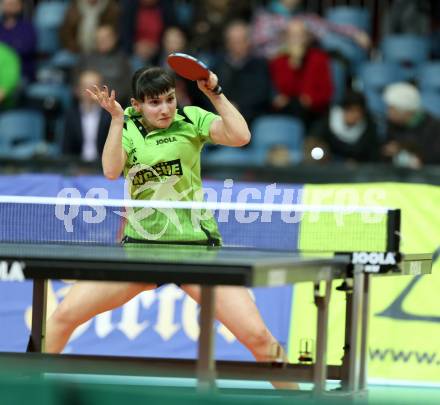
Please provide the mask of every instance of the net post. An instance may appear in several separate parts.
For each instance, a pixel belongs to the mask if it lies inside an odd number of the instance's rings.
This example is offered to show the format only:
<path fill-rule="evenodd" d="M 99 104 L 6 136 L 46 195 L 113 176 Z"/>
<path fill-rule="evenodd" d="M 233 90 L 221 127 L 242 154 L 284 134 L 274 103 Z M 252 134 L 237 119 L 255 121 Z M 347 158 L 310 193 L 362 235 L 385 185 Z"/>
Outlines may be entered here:
<path fill-rule="evenodd" d="M 386 251 L 389 252 L 396 252 L 396 253 L 400 251 L 400 242 L 401 220 L 401 209 L 393 209 L 388 211 L 387 216 L 387 230 Z"/>

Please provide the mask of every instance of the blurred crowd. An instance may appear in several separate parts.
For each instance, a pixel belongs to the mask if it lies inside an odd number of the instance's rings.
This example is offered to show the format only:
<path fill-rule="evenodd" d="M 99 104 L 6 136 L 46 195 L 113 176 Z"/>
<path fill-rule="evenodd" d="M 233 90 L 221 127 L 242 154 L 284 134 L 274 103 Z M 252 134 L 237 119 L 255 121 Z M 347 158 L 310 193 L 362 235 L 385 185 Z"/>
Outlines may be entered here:
<path fill-rule="evenodd" d="M 255 136 L 241 156 L 214 146 L 207 147 L 207 156 L 216 162 L 233 163 L 247 159 L 251 163 L 286 166 L 303 161 L 319 164 L 329 162 L 388 162 L 398 166 L 416 169 L 425 165 L 440 164 L 440 82 L 440 32 L 437 2 L 425 0 L 393 0 L 379 16 L 360 6 L 325 7 L 318 1 L 284 0 L 70 0 L 47 0 L 29 3 L 24 0 L 0 0 L 0 156 L 28 158 L 36 153 L 56 157 L 67 155 L 86 161 L 99 160 L 110 123 L 110 116 L 90 100 L 84 89 L 105 84 L 116 91 L 117 99 L 125 106 L 131 102 L 130 80 L 133 72 L 143 66 L 167 66 L 166 57 L 170 52 L 187 52 L 201 59 L 217 74 L 226 96 L 241 110 Z M 177 78 L 178 107 L 195 104 L 211 111 L 211 106 L 192 82 Z M 34 148 L 23 144 L 34 140 Z"/>

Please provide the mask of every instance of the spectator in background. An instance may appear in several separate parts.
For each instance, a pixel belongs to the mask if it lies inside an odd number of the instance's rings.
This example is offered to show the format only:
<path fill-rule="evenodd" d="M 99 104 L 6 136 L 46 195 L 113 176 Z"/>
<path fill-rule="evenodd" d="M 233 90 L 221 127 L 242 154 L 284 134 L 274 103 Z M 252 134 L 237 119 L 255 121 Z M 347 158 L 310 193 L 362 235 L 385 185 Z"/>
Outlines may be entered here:
<path fill-rule="evenodd" d="M 387 136 L 388 142 L 382 147 L 382 154 L 386 160 L 393 162 L 396 165 L 416 169 L 426 164 L 440 164 L 440 121 L 429 114 L 422 109 L 420 93 L 416 87 L 411 84 L 402 82 L 389 85 L 384 92 L 384 100 L 387 106 L 387 117 L 388 121 Z"/>
<path fill-rule="evenodd" d="M 18 86 L 20 81 L 20 61 L 16 52 L 6 44 L 0 42 L 0 110 L 13 106 L 14 98 L 14 93 Z"/>
<path fill-rule="evenodd" d="M 313 37 L 302 20 L 294 18 L 290 21 L 287 27 L 285 43 L 282 52 L 270 62 L 270 75 L 276 94 L 272 101 L 272 107 L 275 112 L 291 115 L 301 119 L 308 129 L 312 121 L 324 114 L 331 100 L 333 89 L 329 58 L 326 53 L 313 45 Z"/>
<path fill-rule="evenodd" d="M 138 60 L 138 65 L 144 66 L 153 64 L 152 60 L 157 57 L 158 49 L 159 51 L 161 37 L 164 31 L 165 27 L 175 25 L 176 23 L 174 0 L 120 0 L 121 8 L 121 19 L 120 23 L 121 43 L 123 49 L 129 55 L 134 54 Z"/>
<path fill-rule="evenodd" d="M 214 64 L 216 57 L 223 47 L 223 38 L 222 34 L 230 21 L 240 19 L 249 20 L 251 16 L 252 4 L 247 0 L 198 0 L 195 4 L 193 21 L 190 36 L 190 47 L 195 53 L 203 58 L 209 64 Z"/>
<path fill-rule="evenodd" d="M 184 31 L 180 27 L 176 26 L 171 26 L 166 28 L 163 34 L 161 44 L 161 49 L 157 59 L 153 64 L 165 68 L 169 68 L 167 63 L 167 59 L 168 55 L 174 52 L 187 52 L 187 37 Z"/>
<path fill-rule="evenodd" d="M 371 39 L 367 33 L 352 26 L 335 24 L 319 16 L 317 7 L 318 3 L 312 4 L 308 3 L 306 10 L 303 0 L 272 0 L 266 8 L 258 8 L 252 19 L 252 40 L 253 46 L 257 55 L 270 59 L 276 56 L 283 44 L 283 36 L 289 22 L 293 18 L 299 18 L 306 22 L 308 28 L 318 40 L 330 32 L 338 34 L 351 40 L 359 46 L 368 50 L 371 46 Z"/>
<path fill-rule="evenodd" d="M 273 0 L 266 7 L 262 7 L 257 9 L 252 19 L 252 41 L 256 54 L 269 59 L 275 57 L 278 53 L 283 42 L 283 35 L 289 20 L 305 11 L 302 0 Z"/>
<path fill-rule="evenodd" d="M 66 13 L 65 19 L 60 30 L 60 37 L 63 48 L 74 53 L 88 53 L 95 50 L 95 46 L 96 32 L 99 26 L 104 25 L 111 25 L 116 31 L 119 23 L 119 8 L 116 0 L 73 0 L 70 5 Z"/>
<path fill-rule="evenodd" d="M 430 0 L 395 0 L 386 7 L 382 22 L 382 35 L 384 36 L 392 34 L 404 34 L 429 35 L 431 28 L 431 4 Z"/>
<path fill-rule="evenodd" d="M 98 72 L 91 70 L 83 70 L 76 79 L 76 83 L 74 91 L 75 95 L 75 102 L 71 109 L 66 112 L 64 137 L 62 144 L 62 150 L 63 154 L 77 157 L 85 161 L 95 161 L 100 158 L 111 122 L 111 116 L 91 99 L 86 92 L 86 90 L 102 84 L 102 77 Z"/>
<path fill-rule="evenodd" d="M 279 144 L 275 144 L 269 148 L 266 155 L 266 159 L 265 163 L 270 166 L 280 168 L 288 166 L 294 163 L 291 154 L 291 153 L 286 145 Z"/>
<path fill-rule="evenodd" d="M 289 18 L 289 19 L 294 16 L 307 11 L 303 0 L 271 0 L 269 3 L 268 8 L 270 11 L 279 15 L 283 15 Z M 314 10 L 317 11 L 317 9 Z"/>
<path fill-rule="evenodd" d="M 431 3 L 432 8 L 431 12 L 432 24 L 432 29 L 430 34 L 431 38 L 431 51 L 432 55 L 431 55 L 433 59 L 440 59 L 440 3 L 437 1 Z"/>
<path fill-rule="evenodd" d="M 214 69 L 218 76 L 223 90 L 228 94 L 231 101 L 241 112 L 249 125 L 258 116 L 267 112 L 270 104 L 271 92 L 271 86 L 267 62 L 262 58 L 254 57 L 251 52 L 250 32 L 250 28 L 249 24 L 243 21 L 237 20 L 227 26 L 224 34 L 226 51 L 219 59 Z"/>
<path fill-rule="evenodd" d="M 32 22 L 25 19 L 23 15 L 23 0 L 2 0 L 1 5 L 0 41 L 8 45 L 16 51 L 20 58 L 21 62 L 21 75 L 28 81 L 32 81 L 35 77 L 35 63 L 34 63 L 36 48 L 36 32 Z"/>
<path fill-rule="evenodd" d="M 77 69 L 86 70 L 84 69 L 102 72 L 103 76 L 103 80 L 110 88 L 115 90 L 119 100 L 124 104 L 128 104 L 130 98 L 131 90 L 130 78 L 132 75 L 131 65 L 128 58 L 124 52 L 117 47 L 118 40 L 117 35 L 112 25 L 103 25 L 97 28 L 96 35 L 96 50 L 90 53 L 81 55 L 77 65 Z"/>
<path fill-rule="evenodd" d="M 177 26 L 171 26 L 166 28 L 163 34 L 162 41 L 161 51 L 154 65 L 163 67 L 164 68 L 170 70 L 167 60 L 168 55 L 174 52 L 187 52 L 187 38 L 185 32 Z M 176 97 L 178 101 L 178 107 L 181 108 L 192 104 L 192 98 L 195 96 L 190 92 L 196 88 L 191 88 L 191 83 L 177 75 L 175 75 L 176 82 Z"/>
<path fill-rule="evenodd" d="M 315 148 L 321 148 L 326 158 L 325 161 L 334 160 L 339 160 L 363 162 L 369 162 L 376 161 L 379 156 L 379 149 L 380 143 L 376 126 L 372 119 L 369 115 L 366 106 L 365 100 L 362 94 L 352 91 L 346 94 L 344 99 L 340 105 L 332 107 L 327 115 L 315 124 L 311 131 L 310 136 L 306 139 L 305 152 L 305 156 L 309 161 L 311 157 L 311 151 Z"/>

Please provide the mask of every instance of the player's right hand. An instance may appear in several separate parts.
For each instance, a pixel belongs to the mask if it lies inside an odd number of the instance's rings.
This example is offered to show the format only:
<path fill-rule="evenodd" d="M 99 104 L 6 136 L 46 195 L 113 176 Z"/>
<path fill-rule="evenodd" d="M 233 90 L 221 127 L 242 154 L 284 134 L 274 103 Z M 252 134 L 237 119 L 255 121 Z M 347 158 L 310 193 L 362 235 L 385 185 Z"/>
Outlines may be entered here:
<path fill-rule="evenodd" d="M 124 111 L 121 105 L 116 101 L 115 96 L 115 92 L 113 89 L 109 95 L 108 87 L 104 85 L 101 89 L 96 85 L 91 89 L 86 89 L 87 92 L 92 99 L 96 102 L 104 109 L 109 112 L 112 118 L 119 118 L 123 119 L 124 115 Z"/>
<path fill-rule="evenodd" d="M 218 84 L 218 78 L 216 74 L 210 71 L 209 74 L 208 79 L 202 80 L 198 80 L 197 83 L 198 87 L 204 94 L 208 96 L 213 95 L 213 91 L 216 87 Z"/>

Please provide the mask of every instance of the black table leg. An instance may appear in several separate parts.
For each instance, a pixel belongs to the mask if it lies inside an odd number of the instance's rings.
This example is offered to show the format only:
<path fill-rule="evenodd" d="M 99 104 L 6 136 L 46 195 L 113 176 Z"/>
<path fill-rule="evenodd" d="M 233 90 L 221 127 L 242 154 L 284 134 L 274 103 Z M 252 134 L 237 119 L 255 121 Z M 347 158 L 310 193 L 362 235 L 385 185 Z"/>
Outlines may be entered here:
<path fill-rule="evenodd" d="M 34 279 L 33 282 L 32 314 L 32 319 L 31 334 L 27 350 L 29 352 L 44 352 L 45 329 L 46 323 L 47 295 L 47 288 L 48 280 L 42 279 Z"/>
<path fill-rule="evenodd" d="M 362 270 L 358 270 L 355 268 L 354 272 L 353 289 L 351 305 L 351 318 L 349 321 L 351 325 L 350 329 L 349 346 L 348 372 L 347 389 L 349 393 L 356 394 L 359 390 L 360 369 L 361 361 L 361 352 L 362 322 L 363 308 L 364 278 L 365 276 Z"/>
<path fill-rule="evenodd" d="M 215 365 L 214 354 L 215 344 L 214 340 L 215 298 L 215 287 L 213 286 L 201 285 L 201 303 L 200 326 L 200 333 L 198 347 L 197 372 L 198 382 L 198 389 L 203 390 L 210 390 L 215 389 L 216 372 Z"/>

